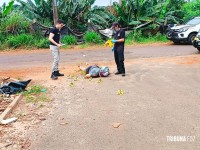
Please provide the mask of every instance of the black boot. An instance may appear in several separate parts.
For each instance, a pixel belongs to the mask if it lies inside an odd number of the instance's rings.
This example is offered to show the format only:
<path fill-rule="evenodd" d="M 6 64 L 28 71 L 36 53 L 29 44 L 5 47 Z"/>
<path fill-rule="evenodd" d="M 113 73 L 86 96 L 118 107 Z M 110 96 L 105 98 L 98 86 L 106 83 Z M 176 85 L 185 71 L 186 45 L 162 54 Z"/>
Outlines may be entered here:
<path fill-rule="evenodd" d="M 116 72 L 115 75 L 117 75 L 122 74 L 120 72 Z"/>
<path fill-rule="evenodd" d="M 55 72 L 52 72 L 51 77 L 52 80 L 55 80 L 59 78 L 55 75 Z"/>
<path fill-rule="evenodd" d="M 60 71 L 54 71 L 54 75 L 59 76 L 63 76 L 65 75 L 58 72 Z"/>

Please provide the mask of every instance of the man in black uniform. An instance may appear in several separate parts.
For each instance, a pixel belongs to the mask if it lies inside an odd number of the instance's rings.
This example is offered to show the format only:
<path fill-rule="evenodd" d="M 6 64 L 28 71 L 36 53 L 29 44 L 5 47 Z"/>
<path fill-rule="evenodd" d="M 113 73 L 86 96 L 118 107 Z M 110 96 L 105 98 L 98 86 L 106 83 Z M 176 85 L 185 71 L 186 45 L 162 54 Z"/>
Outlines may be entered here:
<path fill-rule="evenodd" d="M 115 75 L 119 75 L 120 73 L 124 78 L 125 74 L 124 59 L 124 50 L 125 36 L 125 32 L 124 30 L 120 28 L 120 24 L 116 22 L 115 21 L 112 25 L 112 29 L 114 29 L 116 33 L 115 32 L 114 38 L 115 39 L 111 41 L 114 43 L 114 46 L 112 50 L 114 50 L 114 54 L 115 60 L 117 66 L 117 70 L 118 70 L 115 74 Z"/>
<path fill-rule="evenodd" d="M 49 41 L 50 39 L 50 50 L 51 50 L 54 61 L 53 60 L 52 72 L 51 77 L 54 81 L 55 80 L 59 77 L 57 76 L 64 76 L 64 74 L 59 73 L 58 67 L 59 65 L 60 58 L 60 54 L 59 47 L 63 46 L 62 45 L 62 43 L 60 41 L 60 31 L 63 26 L 64 26 L 64 22 L 62 20 L 58 20 L 56 26 L 50 30 Z"/>

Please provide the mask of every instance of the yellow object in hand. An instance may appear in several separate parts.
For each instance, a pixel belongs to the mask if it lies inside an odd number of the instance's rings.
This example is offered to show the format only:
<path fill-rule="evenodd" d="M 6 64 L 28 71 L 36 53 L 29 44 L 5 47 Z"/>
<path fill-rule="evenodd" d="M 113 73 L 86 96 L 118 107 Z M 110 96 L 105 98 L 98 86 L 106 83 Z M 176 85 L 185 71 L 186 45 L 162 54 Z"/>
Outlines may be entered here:
<path fill-rule="evenodd" d="M 107 42 L 103 45 L 109 47 L 113 47 L 114 45 L 111 40 L 107 40 L 109 41 L 105 41 Z"/>

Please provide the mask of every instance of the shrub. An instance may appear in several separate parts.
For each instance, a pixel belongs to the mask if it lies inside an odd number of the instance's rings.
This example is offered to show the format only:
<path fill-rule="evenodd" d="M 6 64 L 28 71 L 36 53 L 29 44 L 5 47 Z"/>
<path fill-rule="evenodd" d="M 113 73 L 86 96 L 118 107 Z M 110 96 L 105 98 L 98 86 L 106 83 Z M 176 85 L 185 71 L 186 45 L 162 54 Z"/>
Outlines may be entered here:
<path fill-rule="evenodd" d="M 64 36 L 62 39 L 62 43 L 65 44 L 70 45 L 74 45 L 78 42 L 77 41 L 76 37 L 75 37 L 71 35 L 66 35 L 68 36 Z"/>
<path fill-rule="evenodd" d="M 185 3 L 184 6 L 183 4 L 181 9 L 183 13 L 184 11 L 184 15 L 183 20 L 186 22 L 193 18 L 194 17 L 195 17 L 199 16 L 200 12 L 200 0 L 193 0 L 193 1 Z"/>
<path fill-rule="evenodd" d="M 31 45 L 33 42 L 33 36 L 29 34 L 23 34 L 19 35 L 13 36 L 8 37 L 7 43 L 9 47 L 17 48 L 18 47 L 22 46 L 26 46 L 26 47 Z"/>
<path fill-rule="evenodd" d="M 135 30 L 130 33 L 129 34 L 127 37 L 128 40 L 134 40 L 132 41 L 138 42 L 142 41 L 142 34 L 141 30 L 137 30 L 139 31 Z"/>
<path fill-rule="evenodd" d="M 141 31 L 134 31 L 127 36 L 126 44 L 132 44 L 134 42 L 143 43 L 147 43 L 162 42 L 166 42 L 168 41 L 165 35 L 160 34 L 162 33 L 157 33 L 156 35 L 152 35 L 150 34 L 146 35 L 146 36 L 141 33 Z"/>
<path fill-rule="evenodd" d="M 49 48 L 50 41 L 46 38 L 42 39 L 39 39 L 35 40 L 33 46 L 36 46 L 38 48 Z"/>
<path fill-rule="evenodd" d="M 23 33 L 27 33 L 29 32 L 30 22 L 27 21 L 25 17 L 24 17 L 22 13 L 18 12 L 14 12 L 10 14 L 6 17 L 1 20 L 0 29 L 0 31 L 7 33 L 18 34 Z"/>
<path fill-rule="evenodd" d="M 166 37 L 166 36 L 161 34 L 161 33 L 158 32 L 155 36 L 156 41 L 166 42 L 169 41 Z"/>
<path fill-rule="evenodd" d="M 103 40 L 102 40 L 100 35 L 95 32 L 88 32 L 84 35 L 84 39 L 86 43 L 93 43 L 98 44 L 103 43 Z"/>
<path fill-rule="evenodd" d="M 2 33 L 0 33 L 0 40 L 1 44 L 5 42 L 6 40 L 6 35 L 5 35 Z"/>

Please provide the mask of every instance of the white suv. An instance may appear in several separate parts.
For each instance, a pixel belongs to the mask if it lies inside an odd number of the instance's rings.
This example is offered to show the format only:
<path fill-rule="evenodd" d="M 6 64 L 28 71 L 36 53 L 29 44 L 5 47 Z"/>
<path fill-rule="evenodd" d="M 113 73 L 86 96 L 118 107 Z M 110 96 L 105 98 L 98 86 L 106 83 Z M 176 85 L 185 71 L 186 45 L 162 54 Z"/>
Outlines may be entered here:
<path fill-rule="evenodd" d="M 191 44 L 193 43 L 193 41 L 197 34 L 200 28 L 200 17 L 195 17 L 184 25 L 179 25 L 171 28 L 169 32 L 167 33 L 166 34 L 168 39 L 172 41 L 176 44 L 180 43 L 181 42 L 187 42 Z"/>

